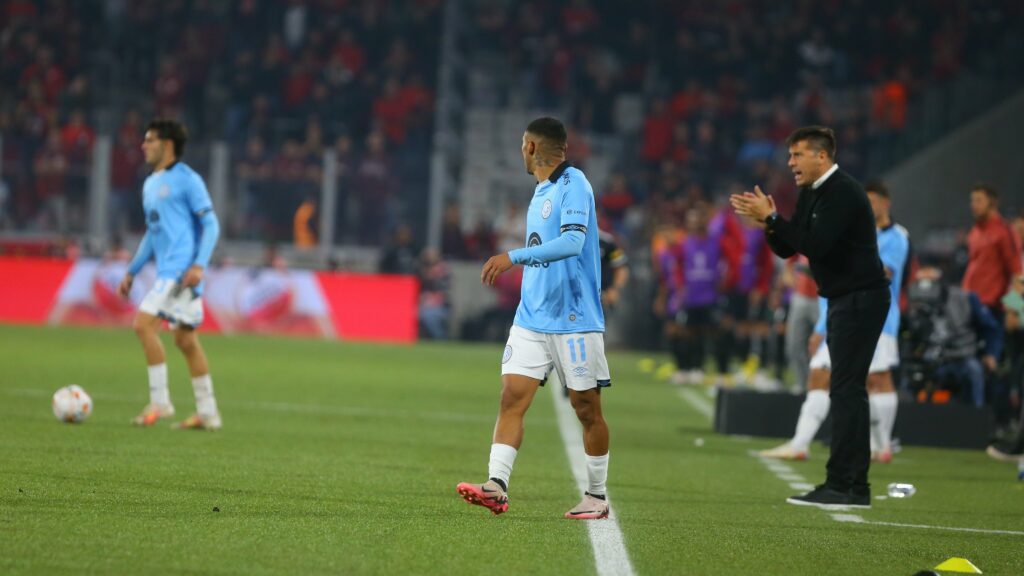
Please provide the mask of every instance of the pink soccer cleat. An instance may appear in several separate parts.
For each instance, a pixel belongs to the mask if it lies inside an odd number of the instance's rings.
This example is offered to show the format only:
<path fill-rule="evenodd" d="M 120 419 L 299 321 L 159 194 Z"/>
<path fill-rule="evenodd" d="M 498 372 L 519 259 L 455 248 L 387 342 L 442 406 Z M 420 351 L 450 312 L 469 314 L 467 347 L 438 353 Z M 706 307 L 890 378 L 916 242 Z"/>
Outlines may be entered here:
<path fill-rule="evenodd" d="M 570 510 L 565 513 L 565 518 L 570 519 L 579 519 L 583 520 L 608 518 L 610 509 L 608 502 L 606 500 L 594 497 L 589 493 L 585 493 L 580 503 Z"/>
<path fill-rule="evenodd" d="M 495 515 L 499 515 L 507 511 L 509 507 L 507 493 L 498 483 L 493 480 L 489 480 L 482 484 L 475 484 L 463 482 L 457 485 L 457 490 L 464 500 L 468 503 L 488 508 Z"/>

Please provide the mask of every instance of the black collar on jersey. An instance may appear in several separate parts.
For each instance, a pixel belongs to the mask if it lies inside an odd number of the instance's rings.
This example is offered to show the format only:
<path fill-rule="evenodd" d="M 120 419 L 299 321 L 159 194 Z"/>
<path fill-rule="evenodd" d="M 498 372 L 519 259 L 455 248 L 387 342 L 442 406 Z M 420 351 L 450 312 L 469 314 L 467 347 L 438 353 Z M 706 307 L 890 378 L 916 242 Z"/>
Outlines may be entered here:
<path fill-rule="evenodd" d="M 169 171 L 175 167 L 180 161 L 179 159 L 175 159 L 175 161 L 173 162 L 164 169 L 165 171 Z"/>
<path fill-rule="evenodd" d="M 559 164 L 551 174 L 548 179 L 551 183 L 557 183 L 558 180 L 570 165 L 567 160 Z"/>

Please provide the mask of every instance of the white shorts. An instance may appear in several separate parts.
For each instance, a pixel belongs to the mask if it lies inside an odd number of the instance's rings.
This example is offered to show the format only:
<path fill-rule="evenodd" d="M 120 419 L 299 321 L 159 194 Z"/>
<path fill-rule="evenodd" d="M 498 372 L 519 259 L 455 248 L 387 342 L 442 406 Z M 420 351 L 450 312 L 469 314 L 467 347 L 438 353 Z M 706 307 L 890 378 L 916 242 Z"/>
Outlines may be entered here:
<path fill-rule="evenodd" d="M 878 340 L 868 373 L 880 373 L 890 371 L 899 365 L 899 352 L 896 338 L 888 334 L 882 334 Z M 831 370 L 831 360 L 827 344 L 823 341 L 812 358 L 809 365 L 810 369 L 820 369 Z"/>
<path fill-rule="evenodd" d="M 568 334 L 552 334 L 535 332 L 513 324 L 502 359 L 502 375 L 510 374 L 521 375 L 544 381 L 553 368 L 562 383 L 572 390 L 584 391 L 599 387 L 607 387 L 611 385 L 610 375 L 604 349 L 603 333 L 595 332 Z"/>
<path fill-rule="evenodd" d="M 203 310 L 202 299 L 192 289 L 182 287 L 174 280 L 166 278 L 158 278 L 152 288 L 145 296 L 139 307 L 141 312 L 162 318 L 168 321 L 172 328 L 184 327 L 191 328 L 198 328 L 203 322 Z"/>

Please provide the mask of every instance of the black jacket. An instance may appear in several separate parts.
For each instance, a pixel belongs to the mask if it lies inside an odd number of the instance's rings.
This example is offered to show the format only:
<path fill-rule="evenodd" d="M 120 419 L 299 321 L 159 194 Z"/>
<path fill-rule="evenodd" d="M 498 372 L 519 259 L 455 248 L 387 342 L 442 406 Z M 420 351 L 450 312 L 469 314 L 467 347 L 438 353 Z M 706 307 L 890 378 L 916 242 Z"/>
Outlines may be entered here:
<path fill-rule="evenodd" d="M 836 170 L 817 190 L 807 187 L 801 189 L 791 222 L 779 217 L 771 222 L 766 230 L 766 238 L 773 251 L 782 258 L 788 258 L 799 252 L 807 256 L 821 296 L 828 298 L 838 297 L 856 291 L 888 287 L 888 282 L 878 253 L 877 236 L 873 212 L 862 185 L 842 170 Z"/>

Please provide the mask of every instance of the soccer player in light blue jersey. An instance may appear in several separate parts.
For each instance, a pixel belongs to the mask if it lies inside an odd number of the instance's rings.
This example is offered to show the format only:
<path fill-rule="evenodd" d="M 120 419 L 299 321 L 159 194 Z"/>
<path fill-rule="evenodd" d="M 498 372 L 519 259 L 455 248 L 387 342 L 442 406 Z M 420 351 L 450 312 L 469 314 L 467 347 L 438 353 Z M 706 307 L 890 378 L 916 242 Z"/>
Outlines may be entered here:
<path fill-rule="evenodd" d="M 600 389 L 612 385 L 603 346 L 604 318 L 601 302 L 601 270 L 599 240 L 593 191 L 583 172 L 565 162 L 567 135 L 565 127 L 557 119 L 546 117 L 532 121 L 523 136 L 522 151 L 526 171 L 538 180 L 528 211 L 525 247 L 491 257 L 482 268 L 481 282 L 491 286 L 499 275 L 518 265 L 524 265 L 522 296 L 502 359 L 502 394 L 489 460 L 489 479 L 483 484 L 460 483 L 456 489 L 466 501 L 489 508 L 495 515 L 507 511 L 509 478 L 523 438 L 523 419 L 539 387 L 543 385 L 552 369 L 569 391 L 569 399 L 582 426 L 589 487 L 579 504 L 564 514 L 570 519 L 597 519 L 609 516 L 606 487 L 610 435 L 601 410 Z"/>
<path fill-rule="evenodd" d="M 886 464 L 892 460 L 892 433 L 897 411 L 898 401 L 891 371 L 899 365 L 898 336 L 900 317 L 899 294 L 910 255 L 909 235 L 906 229 L 892 221 L 890 213 L 890 193 L 884 184 L 878 182 L 866 184 L 865 189 L 875 217 L 879 255 L 890 282 L 891 304 L 868 371 L 867 387 L 870 413 L 870 440 L 873 459 Z M 808 392 L 800 413 L 794 437 L 788 443 L 760 453 L 766 457 L 794 460 L 807 459 L 810 444 L 829 412 L 830 407 L 829 388 L 831 361 L 826 340 L 827 299 L 819 298 L 820 313 L 812 343 Z"/>
<path fill-rule="evenodd" d="M 120 286 L 120 294 L 127 298 L 135 277 L 149 260 L 155 260 L 157 280 L 140 305 L 133 327 L 142 345 L 148 366 L 150 402 L 133 421 L 136 425 L 151 426 L 161 419 L 173 416 L 175 412 L 169 396 L 166 359 L 159 333 L 162 322 L 167 321 L 174 332 L 175 343 L 185 357 L 190 370 L 198 413 L 177 424 L 178 428 L 215 430 L 221 428 L 221 418 L 216 404 L 207 359 L 196 332 L 203 319 L 202 294 L 204 271 L 208 265 L 219 235 L 219 226 L 204 180 L 181 160 L 188 134 L 182 124 L 169 120 L 154 120 L 148 126 L 142 146 L 146 162 L 154 169 L 143 185 L 143 201 L 147 230 Z"/>

